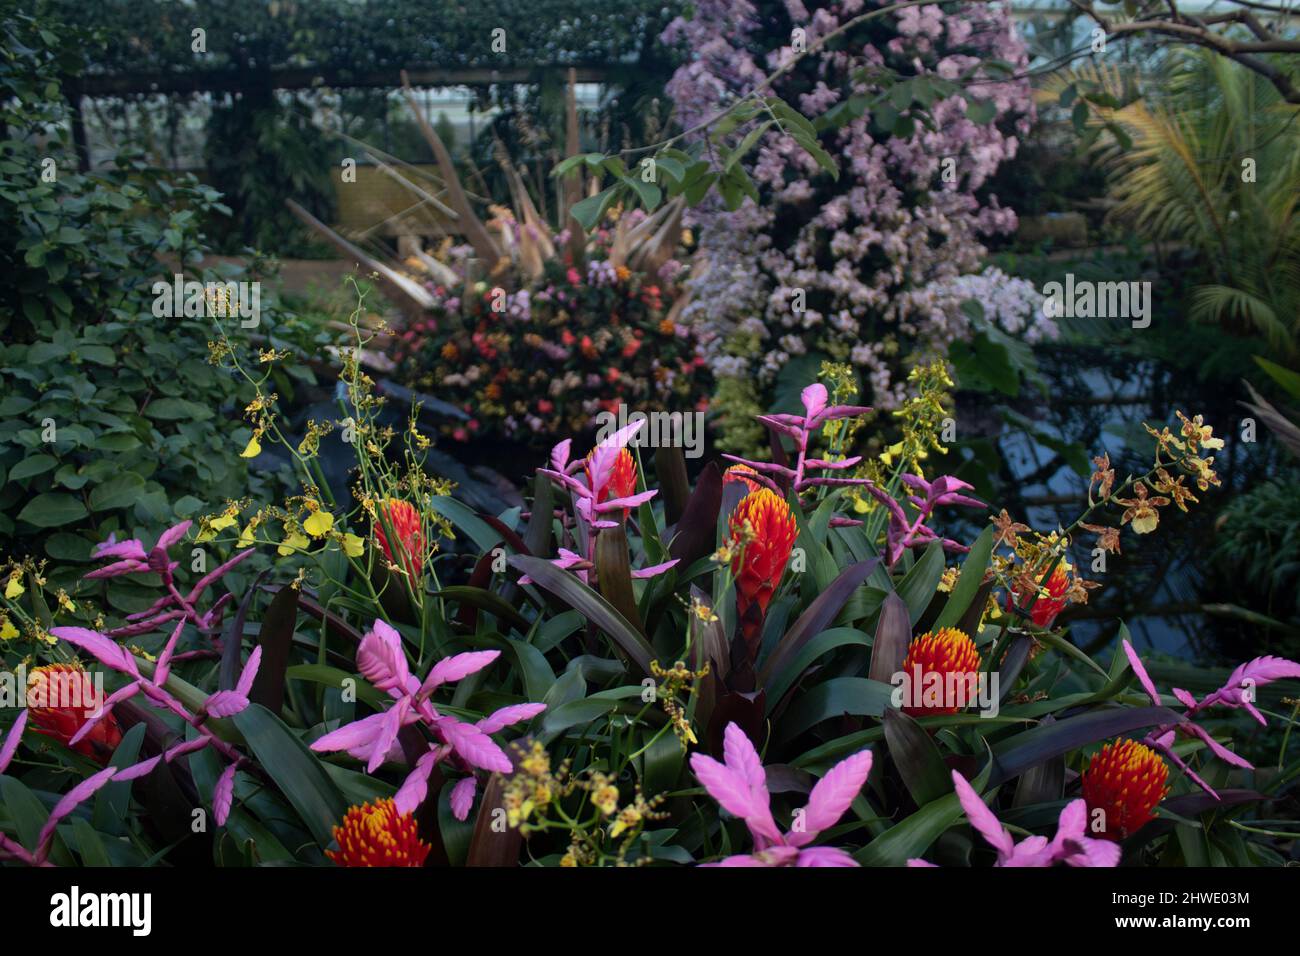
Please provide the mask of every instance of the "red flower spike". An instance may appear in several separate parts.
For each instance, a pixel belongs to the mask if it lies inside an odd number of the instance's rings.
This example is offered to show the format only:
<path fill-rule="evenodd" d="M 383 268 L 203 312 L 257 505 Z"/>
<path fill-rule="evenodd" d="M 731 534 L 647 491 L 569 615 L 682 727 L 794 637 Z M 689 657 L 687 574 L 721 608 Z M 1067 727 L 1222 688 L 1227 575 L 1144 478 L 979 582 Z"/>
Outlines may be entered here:
<path fill-rule="evenodd" d="M 390 497 L 381 507 L 388 522 L 396 536 L 403 552 L 400 563 L 411 577 L 413 585 L 422 577 L 424 542 L 419 514 L 415 507 L 403 500 Z M 385 556 L 390 563 L 398 563 L 385 531 L 383 521 L 377 518 L 374 523 L 375 538 Z"/>
<path fill-rule="evenodd" d="M 743 497 L 732 514 L 729 522 L 731 545 L 737 551 L 732 563 L 737 595 L 737 608 L 744 638 L 749 647 L 752 660 L 757 651 L 766 610 L 786 568 L 798 532 L 796 520 L 787 502 L 769 489 L 761 488 Z M 753 537 L 745 542 L 746 524 Z"/>

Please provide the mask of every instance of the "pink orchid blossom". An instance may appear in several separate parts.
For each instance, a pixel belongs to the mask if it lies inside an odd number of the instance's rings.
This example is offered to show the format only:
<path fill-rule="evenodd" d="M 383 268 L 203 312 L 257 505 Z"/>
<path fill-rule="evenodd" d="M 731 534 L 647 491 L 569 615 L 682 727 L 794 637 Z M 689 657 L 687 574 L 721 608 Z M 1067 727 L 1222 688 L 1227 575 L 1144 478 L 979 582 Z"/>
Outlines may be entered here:
<path fill-rule="evenodd" d="M 590 583 L 590 572 L 594 569 L 595 537 L 599 530 L 616 527 L 618 523 L 604 516 L 618 514 L 652 500 L 658 494 L 656 489 L 603 501 L 599 500 L 600 490 L 608 485 L 620 454 L 647 422 L 642 418 L 629 424 L 598 443 L 587 459 L 570 460 L 572 439 L 564 439 L 553 447 L 550 459 L 551 468 L 538 469 L 538 473 L 549 477 L 570 492 L 578 525 L 578 539 L 588 552 L 584 555 L 563 547 L 558 548 L 559 556 L 549 562 L 560 569 L 573 570 L 582 583 Z M 670 561 L 632 571 L 631 576 L 636 579 L 649 578 L 665 572 L 678 564 L 678 558 Z M 534 582 L 528 575 L 520 577 L 520 584 L 526 585 Z"/>
<path fill-rule="evenodd" d="M 1213 754 L 1233 766 L 1245 769 L 1255 769 L 1248 760 L 1222 745 L 1206 730 L 1191 720 L 1199 712 L 1213 706 L 1245 709 L 1263 726 L 1267 721 L 1254 705 L 1254 689 L 1280 679 L 1300 678 L 1300 664 L 1279 657 L 1263 656 L 1244 663 L 1233 671 L 1225 685 L 1199 702 L 1186 690 L 1174 687 L 1172 694 L 1186 709 L 1179 722 L 1156 727 L 1147 736 L 1144 742 L 1162 753 L 1202 789 L 1217 800 L 1219 796 L 1172 748 L 1178 732 L 1202 741 Z M 1163 706 L 1162 699 L 1138 654 L 1129 641 L 1123 640 L 1122 647 L 1139 682 L 1155 706 Z"/>
<path fill-rule="evenodd" d="M 730 856 L 707 866 L 738 867 L 798 866 L 803 867 L 853 867 L 859 864 L 846 852 L 837 848 L 809 846 L 821 832 L 833 826 L 846 811 L 865 783 L 872 764 L 872 754 L 868 749 L 854 754 L 832 767 L 812 789 L 806 806 L 796 813 L 791 831 L 782 835 L 772 817 L 765 770 L 754 746 L 737 724 L 732 721 L 724 731 L 724 763 L 701 753 L 691 755 L 691 768 L 706 790 L 728 813 L 744 821 L 754 840 L 754 854 Z"/>
<path fill-rule="evenodd" d="M 779 414 L 755 416 L 757 420 L 775 434 L 791 438 L 795 445 L 796 460 L 794 468 L 770 462 L 758 462 L 727 454 L 723 458 L 753 468 L 758 474 L 747 476 L 780 494 L 780 488 L 769 475 L 778 475 L 798 493 L 815 486 L 844 486 L 869 484 L 866 479 L 823 477 L 807 477 L 807 470 L 840 471 L 854 467 L 862 460 L 859 455 L 835 461 L 807 457 L 812 435 L 827 422 L 861 415 L 871 411 L 868 406 L 830 406 L 826 387 L 819 383 L 813 383 L 800 392 L 805 415 Z"/>
<path fill-rule="evenodd" d="M 493 663 L 500 654 L 498 650 L 466 652 L 437 661 L 423 681 L 411 675 L 399 632 L 378 618 L 359 644 L 356 660 L 359 672 L 378 689 L 385 691 L 395 701 L 392 707 L 329 732 L 310 744 L 315 752 L 345 751 L 366 763 L 367 772 L 373 773 L 387 761 L 400 762 L 404 754 L 396 738 L 403 727 L 419 723 L 433 739 L 418 759 L 396 795 L 395 802 L 399 813 L 412 813 L 427 798 L 427 783 L 436 765 L 443 761 L 468 775 L 452 789 L 452 811 L 459 820 L 467 819 L 477 785 L 477 771 L 508 773 L 514 768 L 508 756 L 489 735 L 532 718 L 546 709 L 546 704 L 530 703 L 507 705 L 473 724 L 439 713 L 429 698 L 440 686 L 466 678 Z"/>
<path fill-rule="evenodd" d="M 1050 867 L 1059 863 L 1079 867 L 1114 867 L 1119 864 L 1121 853 L 1119 845 L 1110 841 L 1089 837 L 1086 832 L 1087 808 L 1084 799 L 1076 799 L 1067 804 L 1059 816 L 1057 833 L 1051 842 L 1042 836 L 1031 836 L 1017 843 L 976 791 L 960 773 L 953 770 L 952 779 L 960 803 L 971 825 L 997 852 L 997 867 Z M 921 859 L 908 859 L 910 867 L 932 867 L 936 865 Z"/>

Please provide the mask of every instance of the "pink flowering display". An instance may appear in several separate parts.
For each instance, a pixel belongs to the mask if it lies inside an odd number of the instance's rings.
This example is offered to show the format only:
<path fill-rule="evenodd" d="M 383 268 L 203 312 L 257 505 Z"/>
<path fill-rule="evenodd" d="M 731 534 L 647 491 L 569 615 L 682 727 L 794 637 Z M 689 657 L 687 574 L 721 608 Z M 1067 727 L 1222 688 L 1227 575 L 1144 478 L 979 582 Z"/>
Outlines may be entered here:
<path fill-rule="evenodd" d="M 725 730 L 724 759 L 722 763 L 699 752 L 691 757 L 691 768 L 708 793 L 728 813 L 744 822 L 753 840 L 754 853 L 746 855 L 733 855 L 711 865 L 726 867 L 853 867 L 859 865 L 849 854 L 839 848 L 811 846 L 822 832 L 836 824 L 860 792 L 871 770 L 873 754 L 865 750 L 848 757 L 831 768 L 810 791 L 806 806 L 796 812 L 790 831 L 782 833 L 773 820 L 765 769 L 751 741 L 735 723 L 729 723 Z"/>
<path fill-rule="evenodd" d="M 146 805 L 151 793 L 173 784 L 210 828 L 214 859 L 238 845 L 245 861 L 330 866 L 544 865 L 786 868 L 1183 865 L 1186 844 L 1172 829 L 1194 823 L 1217 839 L 1249 833 L 1250 854 L 1280 864 L 1288 836 L 1276 818 L 1289 776 L 1255 769 L 1276 745 L 1237 731 L 1268 727 L 1300 665 L 1279 655 L 1252 658 L 1218 681 L 1189 668 L 1189 686 L 1163 695 L 1130 641 L 1121 638 L 1109 668 L 1069 641 L 1064 605 L 1083 602 L 1092 582 L 1062 568 L 1068 537 L 1081 527 L 1114 545 L 1123 525 L 1187 492 L 1172 474 L 1216 477 L 1201 450 L 1223 447 L 1200 417 L 1179 416 L 1183 438 L 1152 428 L 1160 452 L 1148 476 L 1119 480 L 1106 455 L 1095 459 L 1088 510 L 1068 529 L 1039 532 L 974 496 L 970 486 L 914 451 L 888 450 L 868 460 L 847 447 L 872 413 L 836 366 L 798 391 L 798 410 L 760 414 L 768 455 L 721 455 L 690 472 L 682 448 L 643 449 L 644 419 L 605 434 L 564 436 L 540 464 L 527 508 L 485 515 L 410 477 L 401 500 L 430 535 L 418 602 L 390 614 L 375 587 L 383 548 L 351 529 L 372 527 L 374 503 L 394 497 L 380 487 L 344 515 L 315 487 L 297 548 L 258 538 L 256 520 L 236 521 L 230 505 L 201 520 L 192 544 L 224 549 L 224 527 L 235 541 L 212 571 L 181 567 L 191 523 L 166 528 L 150 548 L 139 537 L 86 546 L 95 562 L 74 594 L 35 604 L 40 568 L 24 566 L 3 582 L 5 606 L 39 642 L 39 693 L 0 736 L 0 790 L 22 806 L 29 748 L 67 775 L 40 824 L 0 822 L 0 861 L 42 869 L 111 857 L 141 862 L 153 836 L 132 815 L 111 833 L 89 834 L 87 805 L 106 789 Z M 948 706 L 917 707 L 896 693 L 903 678 L 974 681 L 987 672 L 1001 682 Z M 161 590 L 124 617 L 105 621 L 95 592 L 130 579 Z M 256 554 L 270 572 L 228 593 Z M 88 706 L 58 695 L 105 682 Z M 68 729 L 61 736 L 27 732 L 43 720 Z M 80 743 L 111 742 L 89 756 Z M 1158 496 L 1132 490 L 1149 479 Z"/>
<path fill-rule="evenodd" d="M 1200 741 L 1214 755 L 1232 766 L 1253 769 L 1251 762 L 1224 746 L 1207 730 L 1194 722 L 1192 718 L 1211 708 L 1244 709 L 1262 726 L 1267 726 L 1267 721 L 1255 704 L 1257 689 L 1280 679 L 1300 679 L 1300 663 L 1273 656 L 1263 656 L 1239 665 L 1231 674 L 1224 686 L 1198 701 L 1186 690 L 1174 688 L 1171 693 L 1185 709 L 1177 723 L 1160 725 L 1147 734 L 1145 742 L 1175 764 L 1198 786 L 1217 800 L 1220 795 L 1173 749 L 1174 740 L 1180 735 Z M 1161 706 L 1162 699 L 1138 654 L 1128 640 L 1122 640 L 1122 648 L 1143 690 L 1155 705 Z"/>
<path fill-rule="evenodd" d="M 420 723 L 432 739 L 424 747 L 394 799 L 399 813 L 413 813 L 426 798 L 428 778 L 440 762 L 466 774 L 455 786 L 451 795 L 451 809 L 458 820 L 467 819 L 477 787 L 477 772 L 510 773 L 512 760 L 489 736 L 510 725 L 527 721 L 546 709 L 544 704 L 532 703 L 505 706 L 473 724 L 439 712 L 429 698 L 445 684 L 463 679 L 491 665 L 499 655 L 498 650 L 461 653 L 436 662 L 422 681 L 410 673 L 399 633 L 385 622 L 376 620 L 359 645 L 356 665 L 363 676 L 395 701 L 387 710 L 350 723 L 315 740 L 311 746 L 317 752 L 345 751 L 365 763 L 367 770 L 372 773 L 387 761 L 400 762 L 405 758 L 397 736 L 404 727 Z"/>
<path fill-rule="evenodd" d="M 967 780 L 958 771 L 952 771 L 952 782 L 960 804 L 971 825 L 997 853 L 997 867 L 1048 867 L 1058 864 L 1086 867 L 1113 867 L 1119 865 L 1120 849 L 1115 843 L 1087 836 L 1087 808 L 1084 800 L 1076 799 L 1069 802 L 1061 812 L 1056 834 L 1050 841 L 1045 836 L 1030 836 L 1018 843 Z M 926 867 L 934 865 L 920 859 L 910 859 L 908 865 Z"/>
<path fill-rule="evenodd" d="M 565 231 L 556 235 L 540 276 L 521 287 L 480 281 L 468 247 L 453 248 L 449 266 L 459 275 L 456 283 L 428 285 L 434 304 L 400 333 L 395 352 L 401 381 L 456 407 L 463 415 L 447 420 L 443 432 L 457 442 L 497 436 L 530 443 L 552 441 L 574 429 L 589 426 L 602 411 L 617 409 L 619 402 L 647 412 L 705 405 L 709 377 L 693 326 L 679 317 L 686 266 L 673 257 L 649 272 L 628 267 L 622 238 L 646 218 L 642 210 L 632 210 L 615 223 L 605 221 L 591 234 L 585 269 L 573 267 Z M 521 227 L 509 220 L 501 225 L 509 233 Z"/>
<path fill-rule="evenodd" d="M 781 369 L 807 355 L 847 355 L 866 385 L 872 405 L 889 410 L 901 403 L 905 386 L 899 358 L 939 348 L 971 333 L 961 304 L 973 298 L 998 327 L 1034 340 L 1055 335 L 1030 284 L 982 267 L 982 238 L 1014 230 L 1017 218 L 986 185 L 1001 163 L 1014 157 L 1034 115 L 1028 82 L 987 68 L 988 60 L 1000 60 L 1019 73 L 1027 63 L 1026 51 L 1004 7 L 990 4 L 910 7 L 854 26 L 825 51 L 817 44 L 872 8 L 861 1 L 814 3 L 797 0 L 701 0 L 668 27 L 663 39 L 688 54 L 667 87 L 684 126 L 689 128 L 796 58 L 792 37 L 803 37 L 810 54 L 771 86 L 772 92 L 811 118 L 859 101 L 874 104 L 845 115 L 843 124 L 822 135 L 822 147 L 838 158 L 842 174 L 835 181 L 778 126 L 764 133 L 746 161 L 759 195 L 731 213 L 709 205 L 698 212 L 700 257 L 687 285 L 693 296 L 684 314 L 700 330 L 710 367 L 720 383 L 715 405 L 733 424 L 723 442 L 741 444 L 745 418 L 765 408 Z M 903 77 L 967 78 L 966 92 L 931 103 L 929 125 L 883 96 L 880 78 L 892 71 Z M 992 111 L 989 123 L 971 119 L 975 102 Z"/>

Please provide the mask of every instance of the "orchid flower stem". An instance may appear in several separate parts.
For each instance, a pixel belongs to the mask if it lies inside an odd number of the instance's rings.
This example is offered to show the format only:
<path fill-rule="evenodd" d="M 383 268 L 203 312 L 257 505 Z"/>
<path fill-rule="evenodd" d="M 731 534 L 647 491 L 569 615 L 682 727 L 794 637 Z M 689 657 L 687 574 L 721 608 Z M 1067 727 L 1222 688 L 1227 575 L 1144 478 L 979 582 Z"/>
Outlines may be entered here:
<path fill-rule="evenodd" d="M 648 750 L 664 733 L 670 729 L 671 724 L 665 723 L 651 738 L 646 744 L 636 751 L 630 754 L 625 758 L 624 765 L 630 762 Z"/>
<path fill-rule="evenodd" d="M 1248 826 L 1235 820 L 1228 819 L 1224 822 L 1235 828 L 1246 832 L 1289 840 L 1294 840 L 1300 837 L 1300 833 L 1296 832 L 1290 832 L 1278 831 Z"/>
<path fill-rule="evenodd" d="M 1287 750 L 1290 737 L 1296 722 L 1297 715 L 1300 714 L 1300 700 L 1297 700 L 1287 721 L 1287 725 L 1283 735 L 1279 751 L 1278 762 L 1278 769 L 1281 770 L 1284 765 L 1284 758 Z"/>

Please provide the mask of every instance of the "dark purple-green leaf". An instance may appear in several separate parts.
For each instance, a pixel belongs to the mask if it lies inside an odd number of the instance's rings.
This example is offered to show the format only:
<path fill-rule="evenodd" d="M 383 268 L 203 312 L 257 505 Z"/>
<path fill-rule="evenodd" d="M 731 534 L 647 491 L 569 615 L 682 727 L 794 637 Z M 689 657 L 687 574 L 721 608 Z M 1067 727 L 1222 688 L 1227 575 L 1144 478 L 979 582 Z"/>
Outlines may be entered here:
<path fill-rule="evenodd" d="M 868 677 L 883 683 L 891 683 L 894 675 L 901 672 L 911 638 L 911 628 L 908 607 L 896 593 L 892 592 L 886 595 L 880 611 L 872 649 Z"/>
<path fill-rule="evenodd" d="M 262 656 L 249 699 L 265 707 L 273 714 L 279 714 L 283 705 L 285 686 L 285 676 L 297 618 L 299 591 L 292 587 L 284 587 L 276 595 L 267 610 L 258 637 L 258 643 L 262 650 Z"/>
<path fill-rule="evenodd" d="M 1100 709 L 1049 724 L 1043 724 L 1001 741 L 994 748 L 994 764 L 991 783 L 996 784 L 1012 779 L 1044 762 L 1091 743 L 1154 726 L 1178 723 L 1178 715 L 1167 707 L 1125 708 Z"/>
<path fill-rule="evenodd" d="M 654 650 L 641 634 L 609 603 L 570 572 L 558 568 L 546 560 L 535 556 L 516 555 L 509 558 L 509 564 L 533 579 L 538 585 L 581 613 L 589 621 L 606 633 L 619 649 L 644 673 L 649 674 L 651 660 L 656 657 Z"/>
<path fill-rule="evenodd" d="M 718 518 L 722 500 L 722 476 L 716 463 L 710 462 L 701 473 L 695 487 L 675 528 L 669 547 L 670 556 L 681 561 L 682 566 L 686 567 L 714 551 L 716 546 Z"/>
<path fill-rule="evenodd" d="M 884 736 L 889 753 L 909 792 L 919 807 L 938 799 L 953 789 L 949 772 L 939 750 L 930 734 L 908 715 L 899 710 L 887 709 L 883 715 Z"/>
<path fill-rule="evenodd" d="M 596 536 L 595 561 L 596 580 L 601 595 L 629 622 L 644 635 L 644 629 L 633 590 L 627 538 L 623 525 L 612 528 L 601 529 Z"/>
<path fill-rule="evenodd" d="M 829 627 L 854 592 L 866 579 L 878 563 L 875 558 L 849 566 L 814 600 L 781 639 L 769 656 L 760 673 L 760 686 L 764 684 L 769 676 L 794 662 L 799 650 L 811 639 Z"/>
<path fill-rule="evenodd" d="M 679 446 L 666 446 L 656 449 L 654 456 L 657 483 L 664 506 L 664 519 L 667 524 L 673 525 L 678 523 L 685 511 L 690 495 L 690 491 L 684 452 Z"/>

